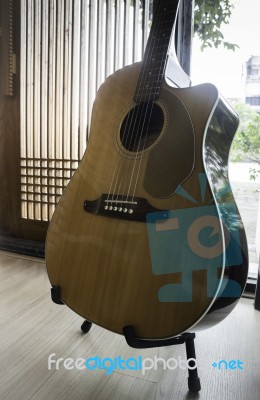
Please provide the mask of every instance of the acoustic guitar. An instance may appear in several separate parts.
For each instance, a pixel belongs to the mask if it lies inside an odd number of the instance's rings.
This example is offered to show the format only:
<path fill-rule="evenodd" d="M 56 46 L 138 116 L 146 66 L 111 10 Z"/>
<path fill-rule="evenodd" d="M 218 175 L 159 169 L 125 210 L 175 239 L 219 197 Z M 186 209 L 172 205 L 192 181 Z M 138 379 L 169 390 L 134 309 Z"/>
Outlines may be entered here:
<path fill-rule="evenodd" d="M 231 189 L 228 176 L 228 159 L 230 147 L 238 125 L 238 116 L 222 97 L 214 85 L 207 83 L 193 86 L 174 83 L 174 76 L 167 80 L 165 72 L 169 61 L 168 50 L 174 29 L 179 2 L 171 0 L 158 1 L 143 61 L 120 69 L 107 78 L 98 91 L 93 107 L 89 142 L 83 158 L 57 206 L 49 227 L 46 244 L 46 259 L 48 275 L 52 285 L 60 288 L 61 300 L 74 311 L 89 321 L 120 334 L 125 326 L 133 326 L 138 337 L 149 339 L 161 339 L 173 337 L 193 327 L 208 327 L 224 318 L 234 307 L 241 295 L 246 281 L 248 265 L 247 245 L 243 225 Z M 188 82 L 184 73 L 181 82 Z"/>

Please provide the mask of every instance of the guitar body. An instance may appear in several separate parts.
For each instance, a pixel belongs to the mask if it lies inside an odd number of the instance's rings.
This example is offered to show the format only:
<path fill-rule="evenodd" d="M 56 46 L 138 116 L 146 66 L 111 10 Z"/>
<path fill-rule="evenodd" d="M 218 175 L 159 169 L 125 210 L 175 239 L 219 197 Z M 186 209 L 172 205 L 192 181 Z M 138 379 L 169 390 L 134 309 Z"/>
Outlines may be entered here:
<path fill-rule="evenodd" d="M 89 144 L 78 169 L 73 176 L 56 209 L 49 228 L 46 245 L 46 261 L 50 284 L 60 286 L 62 301 L 82 317 L 112 331 L 122 334 L 122 327 L 129 325 L 134 326 L 138 336 L 148 339 L 174 337 L 200 322 L 210 325 L 224 317 L 234 306 L 242 292 L 247 277 L 247 251 L 243 226 L 229 186 L 227 168 L 229 149 L 238 124 L 237 116 L 220 98 L 217 90 L 213 85 L 205 84 L 187 88 L 173 88 L 163 82 L 159 96 L 150 108 L 149 102 L 139 105 L 139 111 L 134 115 L 136 104 L 133 100 L 142 64 L 136 63 L 112 74 L 99 89 L 93 108 Z M 132 127 L 144 120 L 138 115 L 147 109 L 153 118 L 161 122 L 149 133 L 148 142 L 143 141 L 141 147 L 136 145 L 136 139 L 125 139 L 126 126 L 132 118 Z"/>

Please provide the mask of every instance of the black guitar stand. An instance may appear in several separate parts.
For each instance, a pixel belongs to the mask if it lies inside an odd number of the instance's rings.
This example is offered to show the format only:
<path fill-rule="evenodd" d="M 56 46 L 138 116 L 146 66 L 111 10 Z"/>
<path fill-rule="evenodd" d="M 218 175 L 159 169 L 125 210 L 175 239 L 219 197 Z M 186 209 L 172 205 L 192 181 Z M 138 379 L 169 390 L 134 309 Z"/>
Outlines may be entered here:
<path fill-rule="evenodd" d="M 166 339 L 160 340 L 151 340 L 141 339 L 136 337 L 134 327 L 132 326 L 127 326 L 123 328 L 123 333 L 125 337 L 127 343 L 130 347 L 137 348 L 150 348 L 168 346 L 177 345 L 185 343 L 186 349 L 187 360 L 193 359 L 189 361 L 189 365 L 192 369 L 188 369 L 189 373 L 188 380 L 188 387 L 190 391 L 196 393 L 201 390 L 200 380 L 198 376 L 197 367 L 195 367 L 196 362 L 195 345 L 194 346 L 195 333 L 184 333 L 177 337 L 173 338 Z"/>
<path fill-rule="evenodd" d="M 127 343 L 130 347 L 139 349 L 146 348 L 150 348 L 168 346 L 177 345 L 185 343 L 186 349 L 187 360 L 189 360 L 188 379 L 188 388 L 191 392 L 196 393 L 201 390 L 200 379 L 199 379 L 196 365 L 196 359 L 194 339 L 195 339 L 195 333 L 184 333 L 179 336 L 173 338 L 158 340 L 149 340 L 143 339 L 136 337 L 135 330 L 133 326 L 127 326 L 123 328 L 123 333 Z M 64 304 L 60 297 L 60 286 L 53 286 L 51 289 L 51 297 L 53 302 L 57 304 Z M 82 333 L 87 333 L 91 329 L 92 325 L 91 321 L 85 320 L 81 326 Z"/>

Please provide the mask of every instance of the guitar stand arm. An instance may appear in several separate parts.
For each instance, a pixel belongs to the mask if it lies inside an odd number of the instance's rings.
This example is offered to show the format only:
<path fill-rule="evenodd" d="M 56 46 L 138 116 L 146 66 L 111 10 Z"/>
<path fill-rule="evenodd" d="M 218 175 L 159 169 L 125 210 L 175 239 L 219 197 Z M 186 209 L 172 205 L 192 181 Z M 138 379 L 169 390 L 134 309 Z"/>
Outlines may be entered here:
<path fill-rule="evenodd" d="M 176 345 L 185 343 L 186 349 L 187 360 L 190 360 L 189 365 L 192 369 L 188 368 L 188 387 L 190 391 L 196 393 L 201 390 L 200 380 L 198 376 L 198 373 L 196 365 L 196 358 L 194 341 L 195 337 L 195 333 L 184 333 L 178 337 L 166 339 L 156 340 L 149 340 L 138 338 L 136 337 L 135 330 L 133 326 L 127 326 L 123 328 L 123 333 L 125 337 L 127 343 L 130 347 L 137 348 L 149 348 L 167 346 Z"/>
<path fill-rule="evenodd" d="M 61 299 L 61 293 L 60 286 L 56 285 L 54 285 L 51 289 L 51 298 L 52 300 L 55 304 L 64 305 L 64 303 Z M 83 333 L 87 333 L 91 329 L 92 325 L 91 321 L 85 320 L 81 326 L 81 329 Z"/>
<path fill-rule="evenodd" d="M 125 337 L 127 343 L 130 347 L 142 349 L 140 348 L 150 348 L 166 346 L 174 345 L 178 344 L 182 344 L 185 342 L 185 338 L 181 336 L 180 336 L 173 338 L 158 340 L 149 340 L 145 339 L 137 338 L 135 334 L 135 330 L 133 326 L 127 326 L 123 328 L 123 333 Z"/>

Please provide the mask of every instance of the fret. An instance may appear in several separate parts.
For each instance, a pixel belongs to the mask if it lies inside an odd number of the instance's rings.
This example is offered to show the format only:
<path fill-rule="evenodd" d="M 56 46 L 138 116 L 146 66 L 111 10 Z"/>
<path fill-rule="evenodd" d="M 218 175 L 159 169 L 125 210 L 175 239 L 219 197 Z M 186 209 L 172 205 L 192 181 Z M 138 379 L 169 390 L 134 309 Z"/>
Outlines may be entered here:
<path fill-rule="evenodd" d="M 153 101 L 157 98 L 158 98 L 160 93 L 160 89 L 157 90 L 157 91 L 153 93 L 149 92 L 148 94 L 142 94 L 138 95 L 138 103 Z"/>
<path fill-rule="evenodd" d="M 147 87 L 147 85 L 151 85 L 154 82 L 160 82 L 162 77 L 163 77 L 163 68 L 162 68 L 158 71 L 157 69 L 157 73 L 155 73 L 148 76 L 150 77 L 144 77 L 143 80 L 143 85 L 138 89 L 141 90 L 142 88 L 143 87 Z"/>
<path fill-rule="evenodd" d="M 151 86 L 155 83 L 160 86 L 161 85 L 161 81 L 163 77 L 163 68 L 161 68 L 161 69 L 157 74 L 151 75 L 148 77 L 144 77 L 142 81 L 142 85 L 140 85 L 138 89 L 137 88 L 136 93 L 138 93 L 144 88 L 153 87 Z"/>
<path fill-rule="evenodd" d="M 155 41 L 153 45 L 154 46 L 151 46 L 149 53 L 146 54 L 143 61 L 147 60 L 148 59 L 156 58 L 159 52 L 161 52 L 162 47 L 163 48 L 163 52 L 167 52 L 168 48 L 168 44 L 162 43 L 162 41 L 159 42 Z M 169 44 L 169 39 L 166 38 L 164 41 L 168 40 L 167 41 Z"/>
<path fill-rule="evenodd" d="M 138 89 L 142 89 L 142 87 L 146 87 L 154 82 L 160 82 L 160 81 L 163 76 L 163 68 L 159 68 L 161 69 L 157 70 L 157 73 L 152 74 L 152 72 L 150 75 L 146 76 L 143 77 L 142 82 L 143 83 L 141 87 Z"/>
<path fill-rule="evenodd" d="M 149 69 L 147 69 L 147 76 L 153 76 L 158 75 L 161 70 L 162 66 L 161 68 L 161 64 L 156 67 L 153 66 L 155 65 L 150 65 Z"/>
<path fill-rule="evenodd" d="M 168 50 L 168 46 L 162 45 L 164 46 L 162 46 L 157 47 L 156 45 L 156 51 L 151 52 L 150 59 L 152 62 L 155 58 L 156 59 L 158 60 L 158 59 L 162 60 L 162 56 L 166 54 Z"/>
<path fill-rule="evenodd" d="M 140 96 L 150 96 L 148 95 L 152 96 L 158 92 L 159 94 L 160 90 L 160 86 L 156 86 L 158 87 L 155 87 L 151 90 L 147 90 L 143 89 L 140 93 L 137 94 Z"/>
<path fill-rule="evenodd" d="M 150 69 L 150 68 L 157 69 L 161 68 L 161 66 L 164 66 L 164 61 L 166 57 L 167 53 L 167 51 L 163 52 L 162 52 L 153 57 L 149 60 L 146 61 L 143 65 L 144 69 L 144 73 L 143 76 L 148 75 L 149 75 Z"/>
<path fill-rule="evenodd" d="M 167 34 L 160 33 L 162 34 L 158 35 L 160 34 L 153 35 L 155 36 L 150 39 L 147 44 L 147 53 L 149 53 L 152 49 L 155 44 L 161 45 L 164 43 L 166 46 L 169 41 L 171 37 L 171 32 Z M 145 53 L 144 58 L 146 55 Z"/>
<path fill-rule="evenodd" d="M 172 32 L 172 24 L 167 25 L 169 26 L 165 26 L 165 25 L 160 28 L 159 26 L 155 32 L 153 32 L 153 35 L 162 36 L 162 35 L 166 35 L 170 36 Z"/>
<path fill-rule="evenodd" d="M 146 48 L 138 81 L 134 97 L 134 101 L 137 102 L 145 101 L 145 95 L 149 100 L 151 97 L 155 98 L 159 96 L 161 86 L 166 64 L 168 50 L 173 30 L 176 20 L 179 2 L 175 0 L 161 0 L 163 1 L 158 1 L 154 16 L 150 33 Z M 156 83 L 156 87 L 152 86 L 155 81 Z"/>
<path fill-rule="evenodd" d="M 164 59 L 167 54 L 167 51 L 164 52 L 159 54 L 156 54 L 156 58 L 154 57 L 146 63 L 148 65 L 144 65 L 143 72 L 140 73 L 141 84 L 144 85 L 146 81 L 154 80 L 155 76 L 158 79 L 162 78 L 164 69 L 165 69 L 165 64 Z M 138 92 L 138 87 L 137 90 Z"/>
<path fill-rule="evenodd" d="M 160 80 L 157 79 L 149 82 L 146 82 L 146 84 L 142 85 L 143 86 L 139 88 L 139 92 L 137 93 L 144 91 L 151 90 L 156 87 L 160 87 Z"/>

